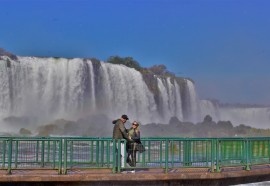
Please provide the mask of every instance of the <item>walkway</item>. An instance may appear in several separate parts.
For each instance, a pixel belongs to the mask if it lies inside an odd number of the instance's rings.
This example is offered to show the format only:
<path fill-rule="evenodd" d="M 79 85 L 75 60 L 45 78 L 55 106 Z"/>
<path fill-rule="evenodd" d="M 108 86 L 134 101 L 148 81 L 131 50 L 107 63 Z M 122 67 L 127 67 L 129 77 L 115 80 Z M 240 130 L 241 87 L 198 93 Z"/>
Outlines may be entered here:
<path fill-rule="evenodd" d="M 44 182 L 44 183 L 49 182 L 52 186 L 57 182 L 61 182 L 67 185 L 73 184 L 77 185 L 90 184 L 88 183 L 99 185 L 123 185 L 132 184 L 153 185 L 153 183 L 160 185 L 168 184 L 171 185 L 181 185 L 179 184 L 188 185 L 206 184 L 209 185 L 226 185 L 255 182 L 264 181 L 270 181 L 270 165 L 264 165 L 251 167 L 251 171 L 242 170 L 235 167 L 225 169 L 218 173 L 205 172 L 205 170 L 196 168 L 184 169 L 179 168 L 175 169 L 169 169 L 168 173 L 164 173 L 164 169 L 139 169 L 134 173 L 127 172 L 123 173 L 112 173 L 112 169 L 89 169 L 85 170 L 81 169 L 75 169 L 68 171 L 66 175 L 59 175 L 57 170 L 13 170 L 11 175 L 7 175 L 7 171 L 0 171 L 0 184 L 5 183 L 12 182 L 13 184 L 27 182 L 37 183 Z"/>

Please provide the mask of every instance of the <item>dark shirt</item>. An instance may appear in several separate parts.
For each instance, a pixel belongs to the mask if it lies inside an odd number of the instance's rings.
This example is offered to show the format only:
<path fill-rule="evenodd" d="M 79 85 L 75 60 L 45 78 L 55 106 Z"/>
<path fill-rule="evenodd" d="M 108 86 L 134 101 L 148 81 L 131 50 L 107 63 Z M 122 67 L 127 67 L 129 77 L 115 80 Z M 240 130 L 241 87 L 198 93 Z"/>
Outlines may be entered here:
<path fill-rule="evenodd" d="M 129 141 L 133 141 L 131 140 L 130 140 L 127 134 L 127 131 L 125 127 L 123 122 L 122 122 L 119 118 L 115 123 L 113 131 L 113 137 L 111 138 L 116 139 L 125 139 Z"/>

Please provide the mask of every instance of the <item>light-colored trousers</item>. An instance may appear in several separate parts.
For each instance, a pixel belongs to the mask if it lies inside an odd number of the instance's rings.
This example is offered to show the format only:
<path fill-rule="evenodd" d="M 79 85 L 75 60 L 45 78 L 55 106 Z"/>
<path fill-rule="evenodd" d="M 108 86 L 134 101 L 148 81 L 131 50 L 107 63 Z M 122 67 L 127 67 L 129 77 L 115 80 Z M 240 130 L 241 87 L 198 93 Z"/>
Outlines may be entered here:
<path fill-rule="evenodd" d="M 125 151 L 125 147 L 124 143 L 121 143 L 121 168 L 123 168 L 125 164 L 125 156 L 124 158 Z"/>

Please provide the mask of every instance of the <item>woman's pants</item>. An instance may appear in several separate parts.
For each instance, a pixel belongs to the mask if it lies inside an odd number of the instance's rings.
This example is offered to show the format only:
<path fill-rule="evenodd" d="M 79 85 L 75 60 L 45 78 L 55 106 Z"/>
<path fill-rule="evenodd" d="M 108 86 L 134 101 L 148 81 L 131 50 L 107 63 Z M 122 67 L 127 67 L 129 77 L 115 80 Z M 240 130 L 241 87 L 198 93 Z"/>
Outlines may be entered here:
<path fill-rule="evenodd" d="M 127 146 L 127 163 L 132 167 L 136 167 L 136 152 L 137 154 L 136 147 L 136 143 L 128 143 Z"/>

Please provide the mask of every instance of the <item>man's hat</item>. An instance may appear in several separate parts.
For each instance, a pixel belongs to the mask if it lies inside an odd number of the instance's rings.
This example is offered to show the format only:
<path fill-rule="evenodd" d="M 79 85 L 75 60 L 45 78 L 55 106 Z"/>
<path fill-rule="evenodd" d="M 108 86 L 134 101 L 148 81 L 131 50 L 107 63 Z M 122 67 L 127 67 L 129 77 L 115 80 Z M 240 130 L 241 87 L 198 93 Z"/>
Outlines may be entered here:
<path fill-rule="evenodd" d="M 124 115 L 121 116 L 121 118 L 128 120 L 129 120 L 128 116 L 124 114 Z"/>

